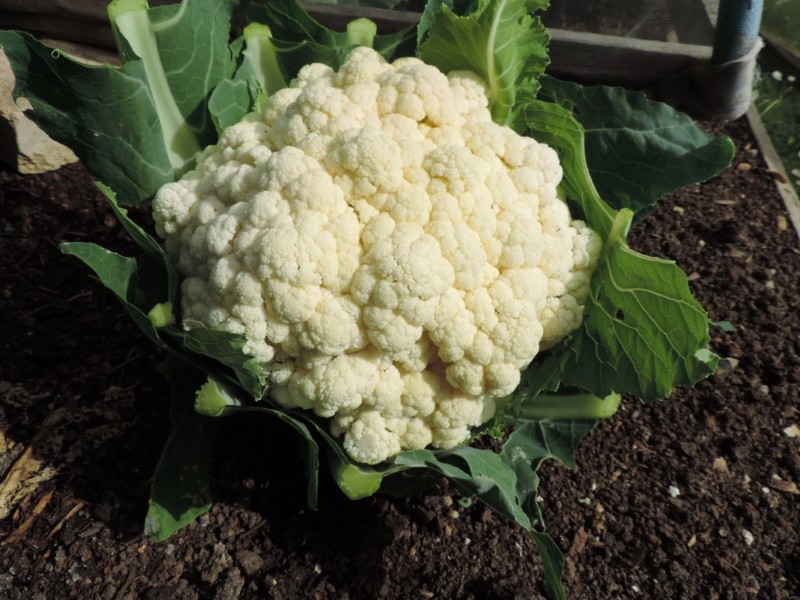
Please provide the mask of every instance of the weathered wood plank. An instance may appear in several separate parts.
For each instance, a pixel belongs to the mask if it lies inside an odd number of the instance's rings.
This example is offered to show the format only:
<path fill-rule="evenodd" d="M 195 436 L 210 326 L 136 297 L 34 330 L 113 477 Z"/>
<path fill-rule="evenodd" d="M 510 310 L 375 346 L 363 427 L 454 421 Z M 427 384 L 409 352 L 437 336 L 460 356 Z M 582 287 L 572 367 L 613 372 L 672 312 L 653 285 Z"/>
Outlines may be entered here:
<path fill-rule="evenodd" d="M 602 83 L 641 88 L 707 61 L 710 56 L 710 48 L 704 46 L 653 41 L 589 33 L 551 29 L 551 72 L 555 75 L 589 83 Z M 113 48 L 113 39 L 105 13 L 105 0 L 0 0 L 0 19 L 0 27 L 23 29 L 45 37 L 109 48 Z M 389 32 L 417 24 L 420 13 L 349 6 L 337 6 L 315 2 L 302 2 L 314 17 L 332 28 L 342 30 L 351 19 L 365 16 L 376 22 L 381 32 Z"/>
<path fill-rule="evenodd" d="M 107 21 L 107 15 L 106 8 L 109 0 L 0 0 L 0 12 L 29 13 L 42 16 L 59 16 L 82 20 Z"/>
<path fill-rule="evenodd" d="M 785 59 L 791 63 L 796 69 L 800 70 L 800 50 L 784 40 L 776 33 L 766 28 L 762 27 L 761 34 L 769 45 Z"/>
<path fill-rule="evenodd" d="M 748 122 L 765 161 L 770 170 L 782 174 L 783 180 L 776 178 L 776 185 L 785 205 L 793 226 L 800 239 L 800 200 L 793 186 L 790 181 L 779 155 L 773 144 L 764 124 L 755 106 L 751 105 L 747 112 Z"/>
<path fill-rule="evenodd" d="M 12 29 L 26 31 L 40 37 L 52 38 L 110 48 L 114 47 L 113 35 L 108 21 L 74 18 L 50 14 L 41 14 L 17 12 L 0 12 L 0 29 Z"/>
<path fill-rule="evenodd" d="M 599 83 L 643 88 L 655 82 L 685 70 L 707 62 L 711 55 L 711 48 L 706 46 L 671 43 L 551 29 L 550 57 L 552 62 L 548 71 L 557 76 L 564 77 L 585 83 Z"/>
<path fill-rule="evenodd" d="M 356 18 L 365 17 L 375 22 L 381 33 L 389 33 L 418 24 L 420 13 L 377 8 L 333 5 L 315 2 L 301 1 L 301 3 L 314 18 L 334 29 L 344 31 L 347 23 Z"/>

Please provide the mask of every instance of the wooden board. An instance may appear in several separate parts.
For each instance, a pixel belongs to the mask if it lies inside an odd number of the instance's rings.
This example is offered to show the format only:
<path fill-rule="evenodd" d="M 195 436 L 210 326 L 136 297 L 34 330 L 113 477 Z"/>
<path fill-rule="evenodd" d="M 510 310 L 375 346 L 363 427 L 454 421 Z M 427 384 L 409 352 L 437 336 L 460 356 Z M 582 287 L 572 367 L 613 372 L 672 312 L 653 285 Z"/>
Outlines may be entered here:
<path fill-rule="evenodd" d="M 776 178 L 776 185 L 785 205 L 791 221 L 798 236 L 800 239 L 800 200 L 787 174 L 784 166 L 775 148 L 760 116 L 755 106 L 751 105 L 747 113 L 747 118 L 755 138 L 769 169 L 780 174 L 783 178 Z"/>
<path fill-rule="evenodd" d="M 551 29 L 551 72 L 555 75 L 586 83 L 600 83 L 641 88 L 707 61 L 710 56 L 710 47 L 688 44 L 661 42 L 589 33 L 582 33 Z M 0 28 L 27 30 L 38 36 L 113 49 L 113 39 L 105 11 L 106 0 L 0 0 Z M 349 21 L 358 17 L 368 17 L 377 23 L 381 32 L 389 32 L 416 25 L 420 13 L 373 8 L 338 6 L 312 2 L 302 2 L 313 16 L 334 29 L 343 30 Z M 164 2 L 150 2 L 154 5 Z"/>

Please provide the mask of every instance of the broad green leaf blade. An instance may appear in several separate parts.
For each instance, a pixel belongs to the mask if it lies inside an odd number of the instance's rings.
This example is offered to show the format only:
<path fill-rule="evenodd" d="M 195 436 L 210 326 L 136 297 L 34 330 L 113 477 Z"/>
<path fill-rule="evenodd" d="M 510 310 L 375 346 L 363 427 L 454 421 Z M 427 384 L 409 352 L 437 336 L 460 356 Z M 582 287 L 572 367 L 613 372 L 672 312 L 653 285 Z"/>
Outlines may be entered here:
<path fill-rule="evenodd" d="M 533 99 L 538 89 L 538 78 L 548 64 L 547 50 L 548 34 L 539 19 L 530 13 L 548 7 L 548 0 L 479 0 L 474 11 L 464 16 L 459 15 L 446 5 L 433 12 L 433 19 L 427 39 L 420 44 L 418 52 L 421 59 L 445 72 L 464 69 L 475 71 L 488 85 L 491 112 L 495 121 L 502 124 L 516 125 L 517 108 L 522 98 Z"/>
<path fill-rule="evenodd" d="M 503 445 L 500 455 L 502 459 L 515 473 L 515 495 L 520 505 L 533 521 L 533 526 L 543 530 L 543 524 L 539 507 L 536 501 L 539 479 L 536 473 L 542 462 L 548 459 L 555 459 L 569 468 L 573 468 L 575 464 L 574 453 L 582 439 L 600 422 L 595 419 L 572 419 L 553 421 L 546 420 L 532 421 L 520 421 Z"/>
<path fill-rule="evenodd" d="M 206 108 L 208 96 L 217 84 L 233 75 L 235 64 L 228 47 L 231 15 L 236 2 L 232 0 L 220 0 L 216 2 L 202 2 L 183 0 L 179 3 L 148 9 L 146 0 L 116 0 L 109 5 L 108 12 L 123 61 L 141 61 L 160 119 L 167 149 L 177 170 L 182 170 L 194 157 L 200 149 L 216 140 L 216 133 Z"/>
<path fill-rule="evenodd" d="M 223 130 L 237 123 L 257 106 L 260 93 L 260 88 L 256 80 L 251 78 L 241 78 L 238 74 L 233 79 L 222 81 L 214 90 L 209 99 L 208 108 L 217 130 L 221 134 Z"/>
<path fill-rule="evenodd" d="M 137 294 L 136 279 L 138 268 L 136 260 L 131 258 L 122 256 L 92 243 L 76 242 L 69 242 L 60 244 L 61 251 L 65 254 L 74 256 L 82 261 L 95 272 L 103 285 L 113 292 L 122 303 L 125 309 L 139 328 L 152 341 L 161 348 L 165 347 L 153 322 L 145 311 L 138 307 L 134 302 Z"/>
<path fill-rule="evenodd" d="M 128 301 L 133 279 L 136 272 L 137 266 L 135 259 L 120 255 L 93 243 L 79 242 L 70 242 L 61 244 L 61 251 L 66 254 L 72 255 L 78 258 L 93 270 L 105 287 L 112 291 L 123 303 Z"/>
<path fill-rule="evenodd" d="M 550 597 L 556 599 L 565 598 L 561 582 L 564 564 L 563 555 L 551 538 L 544 531 L 544 524 L 537 499 L 539 484 L 538 470 L 544 460 L 555 459 L 571 469 L 575 464 L 575 452 L 579 443 L 596 425 L 599 421 L 592 419 L 573 419 L 556 421 L 520 421 L 503 445 L 500 456 L 514 472 L 516 477 L 515 492 L 517 501 L 531 520 L 532 526 L 530 530 L 542 557 L 546 584 Z"/>
<path fill-rule="evenodd" d="M 326 4 L 344 6 L 354 6 L 389 9 L 393 8 L 402 2 L 402 0 L 315 0 L 320 4 Z"/>
<path fill-rule="evenodd" d="M 145 521 L 145 534 L 155 541 L 163 541 L 210 509 L 209 474 L 212 453 L 219 424 L 218 420 L 197 413 L 193 410 L 195 391 L 203 383 L 203 374 L 193 369 L 188 369 L 183 365 L 174 365 L 168 371 L 172 386 L 172 402 L 173 428 L 164 448 L 153 479 L 148 512 Z"/>
<path fill-rule="evenodd" d="M 631 393 L 647 401 L 665 397 L 675 385 L 691 385 L 713 373 L 717 358 L 708 351 L 708 320 L 705 312 L 692 296 L 684 273 L 672 262 L 644 256 L 631 250 L 624 241 L 633 215 L 628 208 L 615 212 L 599 197 L 585 159 L 583 128 L 568 110 L 554 103 L 534 101 L 525 109 L 525 119 L 533 137 L 554 147 L 562 158 L 564 173 L 562 188 L 569 199 L 577 203 L 587 223 L 604 238 L 604 249 L 592 279 L 590 297 L 586 305 L 584 325 L 571 338 L 548 352 L 547 357 L 530 365 L 523 380 L 531 395 L 543 390 L 555 390 L 563 381 L 572 386 L 579 386 L 600 397 L 613 393 Z"/>
<path fill-rule="evenodd" d="M 532 531 L 532 536 L 536 544 L 542 558 L 545 577 L 545 585 L 551 600 L 567 600 L 561 581 L 565 562 L 563 554 L 549 535 L 545 533 L 536 531 Z"/>
<path fill-rule="evenodd" d="M 216 133 L 206 108 L 206 101 L 209 94 L 218 83 L 232 76 L 235 64 L 229 50 L 230 25 L 232 12 L 239 0 L 218 0 L 214 2 L 203 2 L 184 0 L 178 5 L 165 5 L 149 9 L 160 57 L 169 84 L 181 113 L 195 132 L 201 148 L 216 141 Z"/>
<path fill-rule="evenodd" d="M 54 139 L 68 146 L 95 175 L 118 193 L 122 204 L 131 205 L 144 201 L 162 185 L 174 179 L 173 168 L 163 142 L 157 112 L 145 80 L 144 70 L 140 62 L 131 62 L 119 69 L 111 67 L 88 67 L 40 43 L 27 33 L 0 31 L 0 45 L 9 59 L 16 78 L 14 97 L 26 97 L 34 108 L 26 114 Z"/>
<path fill-rule="evenodd" d="M 140 60 L 144 71 L 148 88 L 153 97 L 154 105 L 158 116 L 163 142 L 174 168 L 179 171 L 200 152 L 200 146 L 195 135 L 178 105 L 175 95 L 172 91 L 159 53 L 155 33 L 151 21 L 146 0 L 113 0 L 108 7 L 108 12 L 120 55 L 125 62 L 132 60 Z"/>
<path fill-rule="evenodd" d="M 297 48 L 294 44 L 287 49 L 273 39 L 271 30 L 268 26 L 257 23 L 250 23 L 243 29 L 243 35 L 231 44 L 231 55 L 240 57 L 240 63 L 234 75 L 229 79 L 221 81 L 214 89 L 209 100 L 208 107 L 219 133 L 226 128 L 239 122 L 248 113 L 261 110 L 266 97 L 287 86 L 285 71 L 288 57 L 280 57 L 279 52 L 290 53 Z"/>
<path fill-rule="evenodd" d="M 307 11 L 295 0 L 251 0 L 244 13 L 248 22 L 268 23 L 275 28 L 275 36 L 281 39 L 292 39 L 296 41 L 310 41 L 330 47 L 340 46 L 346 38 L 346 34 L 329 29 L 311 17 Z M 279 30 L 282 35 L 277 35 Z"/>
<path fill-rule="evenodd" d="M 576 339 L 574 347 L 584 346 L 564 375 L 569 382 L 601 395 L 612 391 L 637 394 L 644 402 L 667 396 L 675 385 L 692 385 L 713 373 L 717 358 L 708 351 L 709 336 L 707 314 L 692 296 L 685 274 L 675 263 L 637 253 L 623 244 L 612 250 L 593 278 L 584 328 Z"/>
<path fill-rule="evenodd" d="M 734 148 L 730 139 L 711 136 L 703 132 L 690 117 L 663 103 L 649 100 L 644 94 L 617 87 L 595 86 L 588 87 L 543 76 L 541 96 L 572 110 L 585 131 L 585 151 L 589 170 L 600 196 L 614 208 L 630 208 L 640 218 L 652 210 L 658 201 L 667 194 L 683 187 L 710 179 L 729 165 L 733 157 Z"/>
<path fill-rule="evenodd" d="M 179 277 L 173 263 L 160 243 L 129 217 L 127 209 L 120 206 L 113 190 L 101 182 L 94 183 L 107 199 L 115 215 L 131 238 L 145 253 L 151 264 L 147 265 L 152 272 L 148 277 L 153 282 L 152 289 L 142 295 L 152 299 L 153 303 L 162 303 L 176 301 Z M 144 265 L 140 264 L 140 287 L 143 282 L 141 270 Z"/>
<path fill-rule="evenodd" d="M 196 353 L 213 359 L 233 370 L 240 385 L 255 401 L 261 400 L 267 388 L 266 375 L 263 368 L 255 358 L 242 352 L 246 341 L 242 335 L 209 329 L 196 322 L 182 337 L 184 346 L 189 350 Z"/>
<path fill-rule="evenodd" d="M 580 387 L 600 396 L 614 392 L 634 394 L 646 402 L 666 397 L 676 385 L 690 386 L 714 373 L 718 357 L 708 350 L 709 339 L 707 314 L 691 295 L 685 273 L 672 262 L 638 254 L 623 244 L 611 251 L 594 275 L 583 327 L 563 345 L 552 349 L 546 359 L 529 367 L 523 377 L 523 385 L 533 394 L 540 390 L 555 389 L 561 381 Z"/>
<path fill-rule="evenodd" d="M 155 260 L 161 260 L 165 253 L 162 247 L 154 238 L 131 219 L 128 215 L 128 211 L 120 206 L 117 200 L 115 192 L 108 186 L 99 181 L 94 183 L 99 190 L 107 199 L 115 215 L 133 241 L 152 258 Z"/>
<path fill-rule="evenodd" d="M 525 107 L 524 116 L 531 137 L 554 148 L 558 154 L 564 173 L 561 185 L 568 199 L 577 203 L 586 222 L 605 239 L 609 236 L 616 216 L 615 211 L 605 203 L 597 191 L 588 167 L 584 144 L 584 130 L 571 111 L 555 103 L 533 100 Z"/>
<path fill-rule="evenodd" d="M 501 514 L 514 520 L 527 530 L 531 529 L 531 521 L 516 500 L 516 475 L 513 468 L 504 461 L 501 456 L 489 450 L 484 450 L 468 447 L 460 447 L 446 452 L 434 453 L 428 450 L 405 451 L 394 458 L 393 465 L 410 469 L 428 468 L 446 477 L 466 495 L 475 495 L 482 501 Z"/>

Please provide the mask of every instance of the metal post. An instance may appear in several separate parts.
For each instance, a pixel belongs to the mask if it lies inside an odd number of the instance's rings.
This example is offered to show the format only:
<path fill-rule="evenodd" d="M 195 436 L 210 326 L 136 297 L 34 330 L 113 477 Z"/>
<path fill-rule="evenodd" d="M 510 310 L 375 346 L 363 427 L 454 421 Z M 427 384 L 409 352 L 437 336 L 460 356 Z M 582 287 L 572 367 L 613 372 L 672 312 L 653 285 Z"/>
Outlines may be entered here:
<path fill-rule="evenodd" d="M 763 0 L 720 0 L 718 18 L 715 33 L 715 37 L 711 63 L 718 65 L 734 61 L 742 57 L 752 50 L 758 39 L 763 5 Z"/>

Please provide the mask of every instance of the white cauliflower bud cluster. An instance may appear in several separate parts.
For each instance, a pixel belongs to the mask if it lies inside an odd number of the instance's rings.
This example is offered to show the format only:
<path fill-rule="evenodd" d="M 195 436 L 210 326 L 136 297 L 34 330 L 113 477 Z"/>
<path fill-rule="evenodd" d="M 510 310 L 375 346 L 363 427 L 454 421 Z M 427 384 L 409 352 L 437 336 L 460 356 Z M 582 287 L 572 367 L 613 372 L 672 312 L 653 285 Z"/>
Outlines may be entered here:
<path fill-rule="evenodd" d="M 252 114 L 223 133 L 218 143 L 204 151 L 195 169 L 178 182 L 164 186 L 153 201 L 156 225 L 183 276 L 183 316 L 186 326 L 197 320 L 209 327 L 245 335 L 247 351 L 267 367 L 274 399 L 284 406 L 305 408 L 330 419 L 332 428 L 353 460 L 373 465 L 407 449 L 454 447 L 467 439 L 471 428 L 491 418 L 497 401 L 517 388 L 522 370 L 542 351 L 579 327 L 601 241 L 584 223 L 573 220 L 555 191 L 563 173 L 554 150 L 492 122 L 484 84 L 471 72 L 444 73 L 412 57 L 388 63 L 371 48 L 354 49 L 338 72 L 318 63 L 304 67 L 290 86 L 269 97 L 263 114 Z"/>

